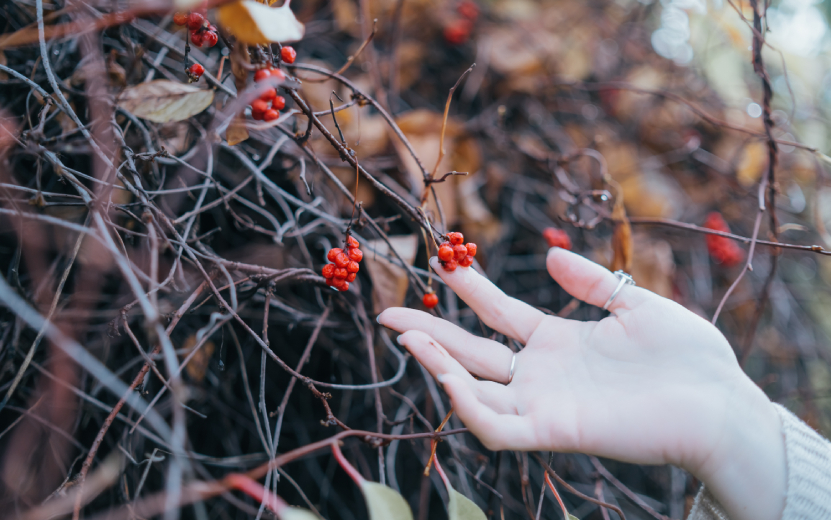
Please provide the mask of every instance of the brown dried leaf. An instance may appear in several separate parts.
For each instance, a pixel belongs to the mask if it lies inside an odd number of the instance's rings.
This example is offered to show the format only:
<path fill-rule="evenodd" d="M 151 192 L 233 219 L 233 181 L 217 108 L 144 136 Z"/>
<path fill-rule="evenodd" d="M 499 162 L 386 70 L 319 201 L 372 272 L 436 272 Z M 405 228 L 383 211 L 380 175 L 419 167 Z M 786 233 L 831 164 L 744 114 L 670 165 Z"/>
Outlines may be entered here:
<path fill-rule="evenodd" d="M 631 226 L 626 215 L 622 198 L 619 196 L 612 213 L 612 218 L 615 222 L 612 239 L 613 257 L 611 271 L 623 270 L 627 272 L 631 269 L 632 261 L 633 244 Z"/>
<path fill-rule="evenodd" d="M 208 365 L 215 349 L 214 343 L 210 341 L 206 341 L 201 347 L 193 356 L 185 368 L 188 375 L 194 382 L 200 382 L 204 379 Z M 197 344 L 196 336 L 191 334 L 186 340 L 183 346 L 185 358 Z"/>
<path fill-rule="evenodd" d="M 297 20 L 287 1 L 280 7 L 274 8 L 252 0 L 241 0 L 220 6 L 217 11 L 217 19 L 219 23 L 241 42 L 251 45 L 279 42 L 291 42 L 301 40 L 304 34 L 304 25 Z"/>
<path fill-rule="evenodd" d="M 214 91 L 201 89 L 197 87 L 164 79 L 160 79 L 127 88 L 118 98 L 118 105 L 129 112 L 138 117 L 158 123 L 167 123 L 173 121 L 181 121 L 200 113 L 210 106 L 214 98 Z"/>
<path fill-rule="evenodd" d="M 229 125 L 226 131 L 226 140 L 228 145 L 232 146 L 244 141 L 250 136 L 246 126 L 244 115 L 238 114 Z"/>
<path fill-rule="evenodd" d="M 405 269 L 388 261 L 379 255 L 394 256 L 389 250 L 388 244 L 382 240 L 369 241 L 363 262 L 369 270 L 373 285 L 373 304 L 376 312 L 391 307 L 399 307 L 403 305 L 408 286 L 408 277 Z M 414 261 L 418 246 L 418 238 L 416 234 L 400 236 L 390 236 L 389 240 L 395 250 L 404 261 L 411 265 Z"/>

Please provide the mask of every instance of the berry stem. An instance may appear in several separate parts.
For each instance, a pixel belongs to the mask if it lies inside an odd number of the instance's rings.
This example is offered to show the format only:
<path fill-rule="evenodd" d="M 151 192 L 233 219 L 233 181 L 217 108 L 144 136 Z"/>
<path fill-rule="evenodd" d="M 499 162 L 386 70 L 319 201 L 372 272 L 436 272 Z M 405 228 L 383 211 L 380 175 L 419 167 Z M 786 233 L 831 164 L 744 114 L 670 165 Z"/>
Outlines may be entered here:
<path fill-rule="evenodd" d="M 362 486 L 364 484 L 365 480 L 358 470 L 347 461 L 340 448 L 338 440 L 330 445 L 334 456 L 339 465 L 342 467 L 358 486 Z"/>

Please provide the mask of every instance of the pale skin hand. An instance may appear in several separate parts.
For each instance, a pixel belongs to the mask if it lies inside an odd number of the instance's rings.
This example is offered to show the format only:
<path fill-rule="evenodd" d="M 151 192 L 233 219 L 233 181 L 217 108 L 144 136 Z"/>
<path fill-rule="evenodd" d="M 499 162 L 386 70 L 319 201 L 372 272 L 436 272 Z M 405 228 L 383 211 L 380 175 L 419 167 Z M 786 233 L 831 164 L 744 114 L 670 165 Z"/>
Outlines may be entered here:
<path fill-rule="evenodd" d="M 781 517 L 786 487 L 785 452 L 778 415 L 764 393 L 743 373 L 728 342 L 713 325 L 679 305 L 637 286 L 624 286 L 609 309 L 614 314 L 598 322 L 582 322 L 550 316 L 514 298 L 510 298 L 473 269 L 461 268 L 448 274 L 433 257 L 430 265 L 488 326 L 526 345 L 517 355 L 513 380 L 507 386 L 512 352 L 503 344 L 473 335 L 451 323 L 410 308 L 389 308 L 379 315 L 378 322 L 403 334 L 398 339 L 444 386 L 460 419 L 489 449 L 540 450 L 587 453 L 642 464 L 674 464 L 686 469 L 704 482 L 734 520 L 774 520 Z M 554 247 L 546 258 L 550 275 L 571 295 L 589 304 L 603 306 L 619 282 L 607 269 L 573 253 Z"/>

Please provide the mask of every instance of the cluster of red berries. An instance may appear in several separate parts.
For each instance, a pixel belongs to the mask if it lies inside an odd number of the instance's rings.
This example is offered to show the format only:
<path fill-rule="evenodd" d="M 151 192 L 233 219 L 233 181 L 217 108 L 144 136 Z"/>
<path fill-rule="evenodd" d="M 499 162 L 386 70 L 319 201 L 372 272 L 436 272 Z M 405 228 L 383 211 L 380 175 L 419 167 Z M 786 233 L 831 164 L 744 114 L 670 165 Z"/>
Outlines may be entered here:
<path fill-rule="evenodd" d="M 733 266 L 741 262 L 744 258 L 744 251 L 732 240 L 721 236 L 708 234 L 705 239 L 709 253 L 716 262 L 728 267 Z M 730 230 L 728 225 L 720 213 L 716 212 L 711 212 L 707 217 L 704 224 L 706 228 L 729 233 Z"/>
<path fill-rule="evenodd" d="M 472 31 L 474 23 L 479 15 L 479 9 L 476 3 L 471 0 L 464 0 L 457 5 L 457 11 L 461 18 L 455 20 L 445 27 L 444 32 L 444 37 L 446 42 L 452 45 L 460 45 L 467 42 Z"/>
<path fill-rule="evenodd" d="M 572 250 L 572 244 L 570 238 L 563 230 L 550 227 L 544 230 L 542 234 L 544 238 L 547 242 L 549 247 L 558 247 L 563 249 Z"/>
<path fill-rule="evenodd" d="M 285 97 L 277 95 L 275 87 L 268 87 L 251 105 L 251 114 L 253 119 L 257 120 L 272 121 L 279 118 L 279 111 L 285 108 L 286 102 Z M 254 75 L 255 82 L 259 82 L 273 76 L 281 80 L 285 78 L 285 74 L 280 69 L 268 67 L 256 71 Z M 290 64 L 295 62 L 296 56 L 296 51 L 289 46 L 282 47 L 280 56 L 283 62 Z"/>
<path fill-rule="evenodd" d="M 350 235 L 347 239 L 347 251 L 340 248 L 331 248 L 327 255 L 327 259 L 333 263 L 325 265 L 322 270 L 322 274 L 328 285 L 340 291 L 347 291 L 349 288 L 349 283 L 354 281 L 360 268 L 359 263 L 363 259 L 363 254 L 359 247 L 359 242 Z"/>
<path fill-rule="evenodd" d="M 456 232 L 449 232 L 447 235 L 448 240 L 440 245 L 438 251 L 437 255 L 445 270 L 450 272 L 454 271 L 458 266 L 465 267 L 472 265 L 474 257 L 477 251 L 477 245 L 473 243 L 464 244 L 464 237 L 462 233 Z"/>
<path fill-rule="evenodd" d="M 217 27 L 208 22 L 203 13 L 195 12 L 184 13 L 178 12 L 174 14 L 173 20 L 176 25 L 183 26 L 187 26 L 190 32 L 190 39 L 192 44 L 198 47 L 205 46 L 212 47 L 218 43 Z"/>

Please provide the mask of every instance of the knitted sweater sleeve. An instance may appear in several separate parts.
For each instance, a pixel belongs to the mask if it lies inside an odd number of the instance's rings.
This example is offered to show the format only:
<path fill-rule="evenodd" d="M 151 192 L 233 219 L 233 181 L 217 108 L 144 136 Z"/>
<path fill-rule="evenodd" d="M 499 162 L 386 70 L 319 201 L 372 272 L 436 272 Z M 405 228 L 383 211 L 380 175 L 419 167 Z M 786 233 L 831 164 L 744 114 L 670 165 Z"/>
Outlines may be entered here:
<path fill-rule="evenodd" d="M 831 442 L 825 439 L 781 405 L 775 404 L 781 420 L 786 453 L 787 471 L 787 484 L 785 504 L 782 520 L 810 520 L 831 518 Z M 730 520 L 718 501 L 702 486 L 687 520 Z"/>

